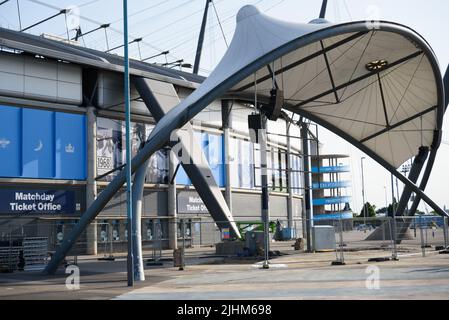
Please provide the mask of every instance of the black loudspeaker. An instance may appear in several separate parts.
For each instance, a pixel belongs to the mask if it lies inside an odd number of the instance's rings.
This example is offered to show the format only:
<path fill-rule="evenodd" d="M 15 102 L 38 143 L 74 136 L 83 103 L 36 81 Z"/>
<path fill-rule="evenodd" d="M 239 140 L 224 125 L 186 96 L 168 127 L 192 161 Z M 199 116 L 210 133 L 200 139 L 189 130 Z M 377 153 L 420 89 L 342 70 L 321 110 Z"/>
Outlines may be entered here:
<path fill-rule="evenodd" d="M 262 109 L 269 120 L 275 121 L 281 116 L 282 108 L 284 104 L 284 98 L 283 91 L 279 89 L 273 89 L 270 93 L 270 101 L 268 105 L 263 105 Z"/>
<path fill-rule="evenodd" d="M 248 116 L 248 126 L 250 130 L 250 138 L 253 143 L 259 143 L 259 130 L 267 129 L 266 128 L 266 124 L 263 118 L 263 114 L 253 114 Z"/>

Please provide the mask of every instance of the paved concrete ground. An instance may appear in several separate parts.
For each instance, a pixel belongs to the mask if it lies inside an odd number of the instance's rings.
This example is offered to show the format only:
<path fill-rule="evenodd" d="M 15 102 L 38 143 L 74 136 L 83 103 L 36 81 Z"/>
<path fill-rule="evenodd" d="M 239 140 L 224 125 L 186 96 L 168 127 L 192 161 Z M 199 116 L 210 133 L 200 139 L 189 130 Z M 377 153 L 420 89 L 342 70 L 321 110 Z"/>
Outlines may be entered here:
<path fill-rule="evenodd" d="M 79 260 L 81 275 L 81 289 L 77 291 L 68 291 L 65 285 L 66 277 L 62 269 L 56 276 L 50 277 L 37 273 L 0 274 L 0 299 L 157 299 L 161 300 L 244 299 L 436 299 L 449 299 L 449 255 L 439 255 L 434 252 L 423 258 L 419 254 L 401 258 L 397 261 L 378 263 L 367 263 L 368 258 L 379 256 L 388 256 L 389 251 L 381 252 L 363 251 L 347 255 L 346 266 L 330 266 L 330 261 L 335 260 L 335 253 L 303 254 L 295 254 L 284 247 L 291 254 L 272 260 L 273 266 L 270 270 L 261 270 L 257 261 L 245 260 L 225 260 L 210 256 L 212 249 L 193 249 L 188 252 L 188 266 L 184 272 L 172 267 L 170 261 L 163 267 L 146 267 L 147 282 L 137 284 L 131 291 L 126 286 L 125 259 L 120 259 L 114 262 L 101 262 L 84 257 Z M 379 291 L 366 289 L 367 267 L 373 265 L 379 267 L 380 285 Z M 170 252 L 164 252 L 167 258 Z"/>
<path fill-rule="evenodd" d="M 404 258 L 397 262 L 386 262 L 374 264 L 351 262 L 345 266 L 330 266 L 315 257 L 286 257 L 275 260 L 278 267 L 267 270 L 261 270 L 252 265 L 194 266 L 189 268 L 188 274 L 175 277 L 152 286 L 147 286 L 119 296 L 118 299 L 157 299 L 161 300 L 170 299 L 192 299 L 196 300 L 209 299 L 449 299 L 449 257 L 440 255 L 433 255 L 427 258 L 415 257 Z M 366 288 L 367 268 L 371 265 L 379 266 L 380 290 L 370 290 Z"/>

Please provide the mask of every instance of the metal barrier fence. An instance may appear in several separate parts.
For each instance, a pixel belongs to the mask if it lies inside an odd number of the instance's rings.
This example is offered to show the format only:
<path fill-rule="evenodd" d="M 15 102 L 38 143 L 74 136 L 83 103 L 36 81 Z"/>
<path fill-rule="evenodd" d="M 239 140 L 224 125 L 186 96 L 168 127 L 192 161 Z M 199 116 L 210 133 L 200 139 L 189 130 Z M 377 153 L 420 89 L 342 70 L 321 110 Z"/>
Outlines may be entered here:
<path fill-rule="evenodd" d="M 315 252 L 336 252 L 333 261 L 341 263 L 352 260 L 379 259 L 401 259 L 410 256 L 425 256 L 449 246 L 448 219 L 425 216 L 410 217 L 356 218 L 346 220 L 342 219 L 314 220 L 311 241 Z M 0 219 L 0 268 L 32 270 L 41 269 L 78 221 L 74 220 L 63 221 L 39 219 Z M 181 217 L 176 219 L 158 218 L 144 218 L 142 222 L 142 247 L 146 259 L 157 263 L 161 261 L 165 250 L 172 249 L 176 241 L 178 248 L 183 248 L 183 253 L 190 257 L 200 254 L 208 250 L 208 254 L 221 253 L 215 245 L 225 242 L 232 242 L 230 229 L 222 229 L 209 217 Z M 270 223 L 270 251 L 291 254 L 303 251 L 305 240 L 296 241 L 303 238 L 306 222 L 298 218 L 290 221 L 273 218 Z M 98 255 L 108 259 L 114 258 L 114 255 L 127 252 L 127 229 L 126 220 L 110 220 L 96 221 Z M 240 256 L 260 255 L 263 248 L 263 224 L 259 219 L 244 221 L 235 221 L 243 237 L 239 245 L 241 249 L 236 251 Z M 88 244 L 88 230 L 81 235 L 66 259 L 66 264 L 76 264 L 78 255 L 86 255 Z M 250 242 L 246 239 L 249 234 L 255 240 Z"/>
<path fill-rule="evenodd" d="M 334 227 L 336 239 L 335 242 L 335 247 L 337 254 L 337 261 L 342 262 L 349 259 L 354 260 L 366 259 L 380 260 L 389 258 L 394 260 L 419 255 L 425 257 L 427 253 L 440 251 L 448 248 L 448 220 L 439 217 L 427 218 L 427 219 L 422 216 L 414 217 L 395 217 L 394 219 L 390 217 L 380 218 L 355 218 L 350 221 L 346 221 L 346 226 L 343 225 L 342 221 L 336 220 L 323 221 L 319 223 Z"/>

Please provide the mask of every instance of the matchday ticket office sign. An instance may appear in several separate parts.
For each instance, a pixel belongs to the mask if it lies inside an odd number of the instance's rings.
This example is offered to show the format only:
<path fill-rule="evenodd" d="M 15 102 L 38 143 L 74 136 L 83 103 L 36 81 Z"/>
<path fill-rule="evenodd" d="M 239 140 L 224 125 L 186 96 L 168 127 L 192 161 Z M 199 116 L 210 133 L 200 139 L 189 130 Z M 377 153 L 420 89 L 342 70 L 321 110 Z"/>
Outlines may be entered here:
<path fill-rule="evenodd" d="M 0 192 L 0 215 L 28 216 L 43 215 L 80 215 L 83 210 L 81 201 L 77 201 L 80 197 L 75 190 L 38 190 L 2 189 Z"/>
<path fill-rule="evenodd" d="M 191 192 L 179 192 L 177 197 L 178 213 L 187 214 L 201 214 L 210 213 L 201 198 L 197 193 Z"/>

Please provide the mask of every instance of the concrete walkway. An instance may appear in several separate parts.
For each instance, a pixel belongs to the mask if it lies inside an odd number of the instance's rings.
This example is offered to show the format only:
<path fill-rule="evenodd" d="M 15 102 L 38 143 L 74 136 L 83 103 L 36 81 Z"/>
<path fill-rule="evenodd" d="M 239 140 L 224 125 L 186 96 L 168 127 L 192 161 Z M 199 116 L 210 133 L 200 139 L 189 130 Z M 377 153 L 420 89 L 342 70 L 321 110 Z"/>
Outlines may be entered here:
<path fill-rule="evenodd" d="M 273 266 L 270 270 L 261 270 L 259 262 L 248 260 L 226 260 L 210 256 L 200 250 L 196 250 L 189 253 L 185 272 L 172 267 L 172 262 L 166 262 L 163 267 L 146 267 L 147 281 L 137 284 L 131 291 L 126 285 L 126 262 L 123 257 L 113 262 L 101 262 L 85 257 L 79 259 L 81 289 L 74 291 L 67 290 L 65 283 L 67 276 L 62 268 L 56 276 L 50 277 L 37 273 L 0 274 L 0 299 L 126 299 L 191 300 L 224 299 L 410 299 L 449 299 L 449 256 L 430 252 L 425 259 L 419 255 L 401 257 L 399 261 L 376 263 L 367 263 L 368 258 L 373 257 L 373 252 L 359 252 L 348 255 L 346 266 L 330 266 L 330 261 L 335 260 L 335 253 L 305 254 L 292 254 L 272 260 Z M 368 267 L 379 272 L 379 290 L 369 290 L 366 285 L 369 276 Z"/>
<path fill-rule="evenodd" d="M 277 267 L 267 270 L 259 269 L 260 265 L 237 265 L 197 266 L 189 267 L 187 274 L 180 275 L 152 286 L 147 286 L 119 296 L 117 299 L 135 299 L 178 300 L 191 299 L 196 300 L 219 299 L 324 299 L 449 299 L 449 256 L 433 255 L 427 258 L 413 257 L 394 262 L 386 262 L 373 264 L 352 262 L 345 266 L 333 266 L 316 260 L 317 256 L 304 259 L 297 257 L 286 257 L 275 260 Z M 379 289 L 368 289 L 366 283 L 373 265 L 377 266 L 379 273 Z"/>

